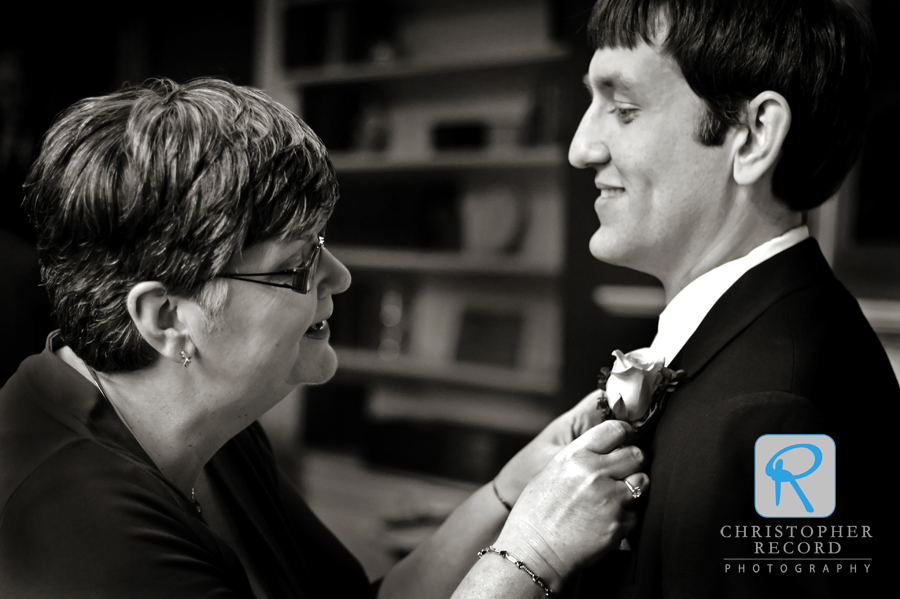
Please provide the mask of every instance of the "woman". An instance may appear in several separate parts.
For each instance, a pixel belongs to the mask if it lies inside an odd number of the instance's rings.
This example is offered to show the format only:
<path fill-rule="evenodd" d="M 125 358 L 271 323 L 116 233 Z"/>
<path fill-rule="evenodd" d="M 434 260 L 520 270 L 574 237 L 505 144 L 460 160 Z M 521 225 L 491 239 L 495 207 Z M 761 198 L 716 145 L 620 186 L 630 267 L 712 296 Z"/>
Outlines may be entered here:
<path fill-rule="evenodd" d="M 365 597 L 429 597 L 542 596 L 545 588 L 558 590 L 568 574 L 616 545 L 633 523 L 634 488 L 647 486 L 638 449 L 618 449 L 631 435 L 627 425 L 611 422 L 590 429 L 597 417 L 589 399 L 553 423 L 502 470 L 494 483 L 475 492 L 431 538 L 372 587 L 358 564 L 317 520 L 275 466 L 269 445 L 255 420 L 300 384 L 325 382 L 336 372 L 336 357 L 328 343 L 332 296 L 347 289 L 351 275 L 328 251 L 320 234 L 338 196 L 334 173 L 321 142 L 300 119 L 258 91 L 215 80 L 198 80 L 182 86 L 166 81 L 81 101 L 61 115 L 48 133 L 25 186 L 25 207 L 37 229 L 43 278 L 60 325 L 42 354 L 27 359 L 0 392 L 2 476 L 0 480 L 0 597 Z M 492 544 L 526 564 L 534 578 L 490 550 L 478 561 L 475 552 Z"/>

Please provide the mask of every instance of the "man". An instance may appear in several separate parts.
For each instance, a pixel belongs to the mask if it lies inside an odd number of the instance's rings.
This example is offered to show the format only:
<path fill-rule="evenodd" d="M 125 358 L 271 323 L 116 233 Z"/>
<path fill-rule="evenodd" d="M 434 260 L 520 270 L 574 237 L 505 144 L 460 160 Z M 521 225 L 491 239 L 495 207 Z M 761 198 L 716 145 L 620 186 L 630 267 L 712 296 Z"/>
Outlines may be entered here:
<path fill-rule="evenodd" d="M 598 229 L 589 244 L 595 258 L 651 274 L 663 283 L 667 301 L 652 348 L 671 368 L 685 373 L 643 438 L 652 463 L 643 524 L 629 551 L 621 551 L 587 574 L 568 593 L 580 597 L 791 597 L 858 596 L 888 564 L 873 551 L 873 538 L 889 536 L 868 488 L 881 482 L 878 444 L 888 436 L 882 407 L 900 401 L 900 391 L 882 347 L 851 296 L 835 278 L 803 223 L 802 213 L 833 196 L 857 157 L 865 123 L 871 35 L 865 21 L 851 6 L 830 0 L 599 0 L 588 25 L 595 51 L 586 80 L 592 99 L 571 144 L 569 159 L 575 167 L 596 169 Z M 836 507 L 831 516 L 799 519 L 765 518 L 757 514 L 754 492 L 755 444 L 762 435 L 829 434 L 836 444 Z M 797 497 L 805 482 L 785 478 L 778 500 Z"/>

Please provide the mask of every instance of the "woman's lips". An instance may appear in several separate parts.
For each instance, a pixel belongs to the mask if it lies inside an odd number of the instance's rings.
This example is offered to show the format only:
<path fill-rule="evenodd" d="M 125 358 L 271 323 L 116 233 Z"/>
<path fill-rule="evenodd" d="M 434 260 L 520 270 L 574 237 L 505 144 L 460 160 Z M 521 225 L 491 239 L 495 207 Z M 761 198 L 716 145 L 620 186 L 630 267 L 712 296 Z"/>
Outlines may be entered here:
<path fill-rule="evenodd" d="M 315 339 L 324 339 L 328 337 L 330 333 L 330 331 L 327 320 L 323 320 L 314 324 L 307 329 L 305 336 Z"/>

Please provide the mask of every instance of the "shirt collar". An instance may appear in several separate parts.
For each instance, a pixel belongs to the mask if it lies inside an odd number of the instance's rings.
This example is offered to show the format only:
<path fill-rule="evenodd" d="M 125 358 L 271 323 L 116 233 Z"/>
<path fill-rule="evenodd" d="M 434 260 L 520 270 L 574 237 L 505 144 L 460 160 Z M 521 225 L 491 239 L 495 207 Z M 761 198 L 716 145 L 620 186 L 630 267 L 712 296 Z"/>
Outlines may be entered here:
<path fill-rule="evenodd" d="M 807 225 L 801 225 L 780 236 L 763 243 L 742 257 L 725 263 L 707 272 L 690 283 L 668 304 L 659 317 L 658 332 L 650 347 L 658 354 L 665 357 L 667 367 L 696 330 L 713 306 L 726 291 L 749 270 L 785 250 L 803 241 L 809 237 Z"/>

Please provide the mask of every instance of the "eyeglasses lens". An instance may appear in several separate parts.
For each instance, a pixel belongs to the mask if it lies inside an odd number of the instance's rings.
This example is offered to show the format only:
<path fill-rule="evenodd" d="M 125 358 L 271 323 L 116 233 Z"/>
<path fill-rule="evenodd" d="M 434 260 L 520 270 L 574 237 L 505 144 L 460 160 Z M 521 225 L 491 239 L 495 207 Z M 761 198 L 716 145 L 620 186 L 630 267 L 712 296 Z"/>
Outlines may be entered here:
<path fill-rule="evenodd" d="M 297 292 L 305 294 L 311 290 L 312 283 L 316 275 L 321 253 L 321 242 L 320 245 L 316 246 L 308 266 L 304 268 L 296 269 L 293 275 L 292 288 Z"/>

